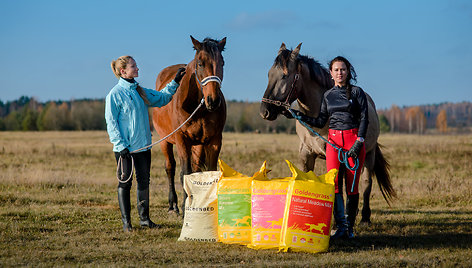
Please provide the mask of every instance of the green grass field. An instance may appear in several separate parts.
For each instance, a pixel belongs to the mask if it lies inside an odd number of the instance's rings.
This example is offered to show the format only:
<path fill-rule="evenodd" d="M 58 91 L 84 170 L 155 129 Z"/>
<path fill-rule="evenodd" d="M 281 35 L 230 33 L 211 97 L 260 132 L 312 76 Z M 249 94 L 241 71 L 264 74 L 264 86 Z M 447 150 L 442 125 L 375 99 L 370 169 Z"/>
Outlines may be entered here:
<path fill-rule="evenodd" d="M 384 200 L 375 182 L 371 201 L 373 225 L 369 226 L 357 226 L 357 239 L 332 243 L 327 253 L 316 254 L 300 253 L 279 253 L 274 250 L 255 251 L 244 246 L 197 242 L 178 242 L 182 219 L 167 212 L 167 181 L 163 167 L 164 161 L 158 146 L 152 150 L 151 190 L 151 218 L 164 227 L 158 230 L 140 229 L 135 201 L 135 181 L 132 192 L 132 216 L 134 232 L 123 233 L 116 193 L 115 163 L 106 132 L 0 132 L 0 266 L 185 266 L 207 266 L 344 267 L 360 266 L 365 267 L 472 267 L 472 136 L 442 136 L 382 135 L 379 142 L 385 146 L 384 151 L 391 164 L 392 181 L 398 196 L 390 208 Z M 251 176 L 267 160 L 270 177 L 291 176 L 284 160 L 288 159 L 298 165 L 298 138 L 294 135 L 272 134 L 241 134 L 225 133 L 220 158 L 237 171 Z M 314 171 L 318 174 L 324 173 L 324 160 L 319 160 Z"/>

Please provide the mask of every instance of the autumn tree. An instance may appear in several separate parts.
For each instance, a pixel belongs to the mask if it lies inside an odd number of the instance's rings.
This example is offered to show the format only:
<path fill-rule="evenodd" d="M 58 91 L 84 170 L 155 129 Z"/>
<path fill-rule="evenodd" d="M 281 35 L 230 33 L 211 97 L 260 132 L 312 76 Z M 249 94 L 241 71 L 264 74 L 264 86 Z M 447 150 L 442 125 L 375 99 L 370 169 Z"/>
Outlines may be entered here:
<path fill-rule="evenodd" d="M 442 109 L 439 113 L 436 119 L 436 127 L 439 131 L 441 133 L 446 133 L 448 128 L 447 121 L 447 115 L 446 110 Z"/>
<path fill-rule="evenodd" d="M 426 126 L 426 118 L 422 109 L 418 106 L 414 106 L 409 108 L 408 108 L 405 115 L 405 118 L 408 122 L 408 131 L 409 133 L 413 133 L 413 129 L 415 129 L 417 134 L 422 134 L 425 132 Z"/>
<path fill-rule="evenodd" d="M 57 104 L 55 102 L 51 102 L 46 105 L 46 106 L 42 113 L 40 114 L 38 126 L 40 126 L 40 130 L 59 130 L 59 128 L 57 120 L 56 120 L 58 112 Z"/>
<path fill-rule="evenodd" d="M 399 107 L 397 105 L 393 104 L 390 110 L 390 121 L 389 119 L 390 124 L 390 128 L 391 132 L 399 132 L 400 128 L 399 127 L 401 111 Z"/>
<path fill-rule="evenodd" d="M 105 129 L 106 125 L 104 117 L 104 103 L 97 101 L 75 101 L 71 103 L 70 116 L 70 122 L 72 123 L 75 130 L 96 130 Z"/>
<path fill-rule="evenodd" d="M 413 126 L 415 122 L 417 133 L 419 130 L 417 122 L 417 118 L 418 118 L 421 111 L 420 107 L 416 106 L 415 106 L 408 108 L 405 115 L 405 119 L 407 120 L 408 124 L 408 133 L 413 133 Z"/>
<path fill-rule="evenodd" d="M 58 106 L 54 101 L 48 104 L 40 115 L 38 119 L 39 120 L 38 125 L 40 128 L 40 130 L 69 130 L 73 129 L 73 125 L 70 119 L 70 112 L 67 103 L 63 103 Z"/>
<path fill-rule="evenodd" d="M 425 115 L 420 108 L 420 112 L 417 117 L 417 128 L 418 134 L 424 134 L 426 129 L 426 122 L 427 120 Z"/>

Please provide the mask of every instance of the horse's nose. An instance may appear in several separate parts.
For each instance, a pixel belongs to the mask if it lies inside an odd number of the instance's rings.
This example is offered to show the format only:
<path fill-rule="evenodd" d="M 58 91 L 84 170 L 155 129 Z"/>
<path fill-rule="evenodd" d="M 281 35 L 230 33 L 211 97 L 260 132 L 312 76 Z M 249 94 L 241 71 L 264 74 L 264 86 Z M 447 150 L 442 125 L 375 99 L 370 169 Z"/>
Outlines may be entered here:
<path fill-rule="evenodd" d="M 261 111 L 260 114 L 263 119 L 267 119 L 269 116 L 269 111 L 267 110 L 263 111 Z"/>
<path fill-rule="evenodd" d="M 206 106 L 207 108 L 210 112 L 216 110 L 214 109 L 218 108 L 221 102 L 221 100 L 219 96 L 215 97 L 217 98 L 212 98 L 209 96 L 207 96 L 206 101 Z"/>
<path fill-rule="evenodd" d="M 262 118 L 266 120 L 272 121 L 276 119 L 278 114 L 277 110 L 273 110 L 275 109 L 269 105 L 265 103 L 262 103 L 260 108 L 260 112 L 259 112 Z"/>
<path fill-rule="evenodd" d="M 266 103 L 262 102 L 261 104 L 259 113 L 262 118 L 267 120 L 270 115 L 269 109 L 267 109 L 267 107 Z"/>

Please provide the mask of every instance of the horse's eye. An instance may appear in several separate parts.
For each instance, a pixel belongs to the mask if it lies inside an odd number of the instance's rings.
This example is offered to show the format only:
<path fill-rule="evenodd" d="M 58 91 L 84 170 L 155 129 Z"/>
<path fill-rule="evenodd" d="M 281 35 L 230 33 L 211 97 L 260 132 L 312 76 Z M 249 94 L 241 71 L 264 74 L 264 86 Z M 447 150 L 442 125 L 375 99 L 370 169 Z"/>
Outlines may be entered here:
<path fill-rule="evenodd" d="M 286 79 L 287 77 L 286 73 L 285 75 L 284 73 L 282 76 L 282 79 Z"/>
<path fill-rule="evenodd" d="M 203 67 L 203 63 L 199 61 L 198 64 L 199 67 Z"/>

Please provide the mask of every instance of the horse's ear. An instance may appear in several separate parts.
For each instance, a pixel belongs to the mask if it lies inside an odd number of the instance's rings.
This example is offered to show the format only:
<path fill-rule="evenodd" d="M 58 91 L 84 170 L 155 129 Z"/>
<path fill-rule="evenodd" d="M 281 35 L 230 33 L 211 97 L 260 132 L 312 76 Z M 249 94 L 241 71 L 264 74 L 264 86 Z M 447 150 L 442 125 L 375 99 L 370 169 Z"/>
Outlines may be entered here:
<path fill-rule="evenodd" d="M 282 43 L 278 53 L 279 55 L 282 51 L 286 50 L 286 46 L 285 43 Z"/>
<path fill-rule="evenodd" d="M 194 49 L 198 51 L 201 50 L 202 46 L 202 44 L 197 40 L 190 35 L 190 37 L 194 46 Z"/>
<path fill-rule="evenodd" d="M 298 57 L 302 43 L 301 43 L 292 51 L 291 55 L 291 59 L 295 60 Z"/>
<path fill-rule="evenodd" d="M 226 42 L 226 37 L 224 37 L 220 42 L 219 40 L 218 47 L 220 51 L 224 51 L 224 49 Z"/>

